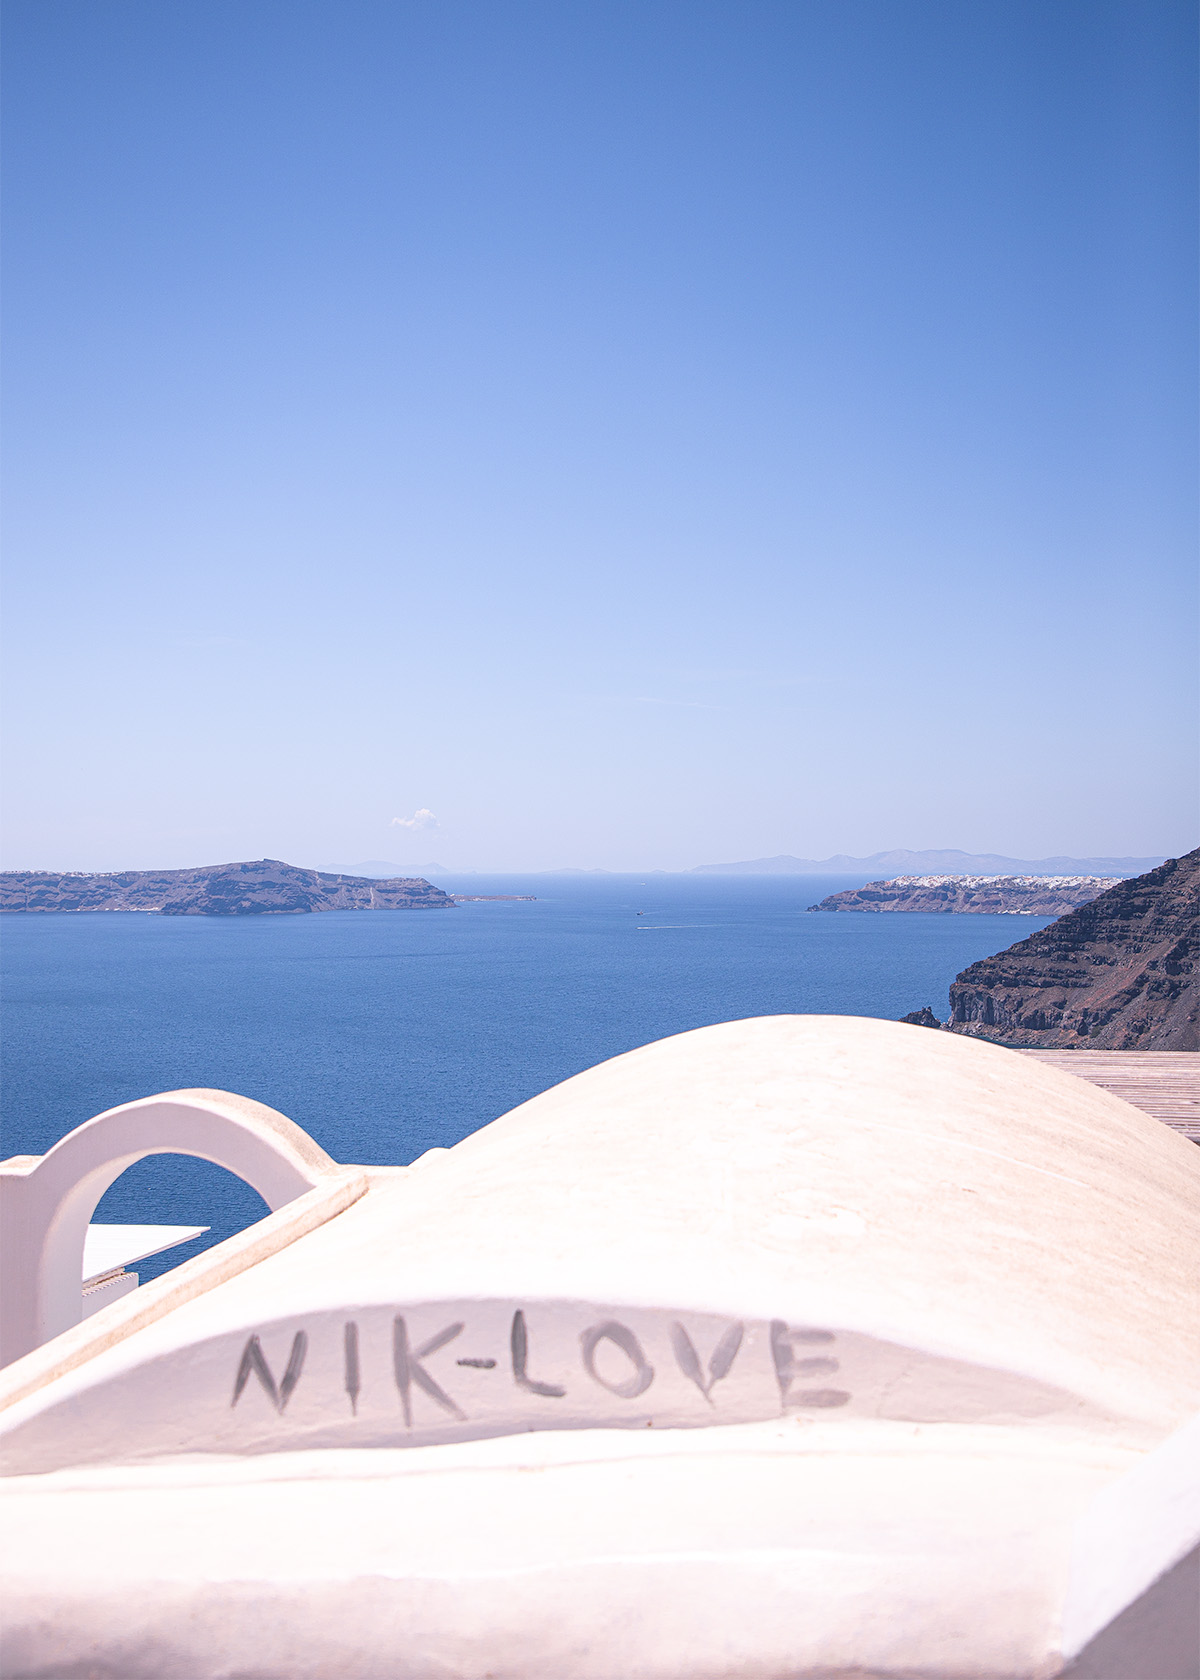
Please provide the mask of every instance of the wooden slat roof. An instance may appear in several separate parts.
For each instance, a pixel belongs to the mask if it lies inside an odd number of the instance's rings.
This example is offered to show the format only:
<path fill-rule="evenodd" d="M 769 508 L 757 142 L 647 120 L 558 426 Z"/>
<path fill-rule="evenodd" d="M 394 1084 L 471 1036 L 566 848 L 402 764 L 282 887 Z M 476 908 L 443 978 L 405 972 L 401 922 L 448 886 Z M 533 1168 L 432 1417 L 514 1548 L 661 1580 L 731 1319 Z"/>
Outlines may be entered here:
<path fill-rule="evenodd" d="M 1167 1124 L 1200 1144 L 1200 1054 L 1193 1052 L 1147 1052 L 1029 1049 L 1018 1052 L 1087 1080 Z"/>

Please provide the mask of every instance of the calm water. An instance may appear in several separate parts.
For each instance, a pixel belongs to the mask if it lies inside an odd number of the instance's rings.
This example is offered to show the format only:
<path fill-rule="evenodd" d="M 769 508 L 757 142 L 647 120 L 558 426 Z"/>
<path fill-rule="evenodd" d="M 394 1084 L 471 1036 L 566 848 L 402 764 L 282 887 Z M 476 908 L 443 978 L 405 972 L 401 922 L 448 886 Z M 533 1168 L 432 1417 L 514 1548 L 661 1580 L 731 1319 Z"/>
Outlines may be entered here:
<path fill-rule="evenodd" d="M 606 1058 L 672 1033 L 738 1017 L 781 1012 L 845 1013 L 895 1018 L 928 1002 L 945 1016 L 948 984 L 960 969 L 1047 924 L 1044 918 L 960 915 L 805 914 L 806 906 L 865 877 L 481 877 L 438 878 L 447 891 L 535 893 L 537 903 L 464 904 L 451 911 L 356 912 L 224 919 L 118 914 L 4 916 L 1 1154 L 40 1153 L 77 1124 L 105 1108 L 167 1088 L 217 1087 L 253 1096 L 295 1119 L 337 1160 L 403 1164 L 434 1145 L 452 1144 L 523 1100 Z M 181 1157 L 157 1157 L 132 1168 L 105 1196 L 95 1217 L 111 1221 L 209 1224 L 217 1241 L 262 1215 L 256 1194 L 219 1169 Z M 143 1279 L 206 1246 L 203 1241 L 138 1268 Z"/>

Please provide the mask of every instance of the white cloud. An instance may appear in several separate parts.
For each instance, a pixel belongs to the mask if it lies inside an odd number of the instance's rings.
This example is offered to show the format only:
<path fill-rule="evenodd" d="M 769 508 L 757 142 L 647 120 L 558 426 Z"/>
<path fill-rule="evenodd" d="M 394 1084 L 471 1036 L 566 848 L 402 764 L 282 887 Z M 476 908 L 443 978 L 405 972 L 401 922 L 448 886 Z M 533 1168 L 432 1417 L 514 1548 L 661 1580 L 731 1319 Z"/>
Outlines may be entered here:
<path fill-rule="evenodd" d="M 434 829 L 438 827 L 438 820 L 432 811 L 426 808 L 420 808 L 410 817 L 396 817 L 391 820 L 390 826 L 396 826 L 413 831 Z"/>

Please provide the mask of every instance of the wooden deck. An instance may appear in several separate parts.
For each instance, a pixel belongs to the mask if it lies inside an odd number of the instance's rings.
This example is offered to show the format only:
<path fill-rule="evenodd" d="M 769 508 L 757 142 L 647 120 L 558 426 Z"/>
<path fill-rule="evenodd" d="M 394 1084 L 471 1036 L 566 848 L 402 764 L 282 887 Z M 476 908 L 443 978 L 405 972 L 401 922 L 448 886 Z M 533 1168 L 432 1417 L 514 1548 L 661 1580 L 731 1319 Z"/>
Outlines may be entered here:
<path fill-rule="evenodd" d="M 1081 1051 L 1028 1049 L 1017 1052 L 1088 1080 L 1166 1124 L 1200 1144 L 1200 1053 L 1184 1052 Z"/>

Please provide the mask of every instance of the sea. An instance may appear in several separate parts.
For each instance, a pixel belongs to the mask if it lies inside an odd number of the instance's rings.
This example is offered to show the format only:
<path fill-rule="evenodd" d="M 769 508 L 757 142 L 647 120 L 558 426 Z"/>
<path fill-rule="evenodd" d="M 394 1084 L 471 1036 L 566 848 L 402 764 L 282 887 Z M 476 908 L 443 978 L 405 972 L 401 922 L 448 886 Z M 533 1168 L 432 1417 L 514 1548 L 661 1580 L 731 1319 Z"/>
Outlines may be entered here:
<path fill-rule="evenodd" d="M 528 1098 L 602 1061 L 662 1037 L 714 1023 L 775 1012 L 849 1014 L 895 1019 L 928 1003 L 945 1018 L 949 985 L 959 970 L 1048 924 L 1049 918 L 955 914 L 808 913 L 827 894 L 866 883 L 866 876 L 595 875 L 439 876 L 435 883 L 452 893 L 530 895 L 533 901 L 462 902 L 456 908 L 219 918 L 130 913 L 5 914 L 1 922 L 0 1154 L 42 1153 L 72 1128 L 107 1108 L 159 1091 L 212 1086 L 252 1097 L 290 1116 L 340 1162 L 404 1165 L 434 1146 L 450 1146 Z M 223 1169 L 183 1156 L 157 1156 L 134 1165 L 108 1190 L 93 1217 L 99 1222 L 205 1225 L 208 1235 L 137 1266 L 142 1282 L 248 1225 L 266 1210 L 256 1193 Z"/>

